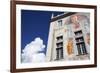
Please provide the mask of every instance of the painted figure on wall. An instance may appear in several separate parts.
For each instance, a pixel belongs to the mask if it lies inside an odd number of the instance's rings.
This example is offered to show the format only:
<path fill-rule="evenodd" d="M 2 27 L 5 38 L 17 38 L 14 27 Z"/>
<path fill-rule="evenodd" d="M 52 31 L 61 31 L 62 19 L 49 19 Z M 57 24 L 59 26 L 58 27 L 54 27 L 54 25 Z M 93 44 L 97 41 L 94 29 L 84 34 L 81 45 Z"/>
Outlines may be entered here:
<path fill-rule="evenodd" d="M 80 28 L 80 25 L 78 21 L 78 16 L 77 15 L 73 15 L 72 17 L 71 15 L 71 21 L 73 24 L 74 29 L 76 29 Z"/>
<path fill-rule="evenodd" d="M 67 46 L 67 51 L 68 55 L 74 54 L 73 53 L 73 38 L 69 38 Z"/>
<path fill-rule="evenodd" d="M 90 33 L 87 33 L 86 37 L 86 41 L 89 46 L 90 44 Z"/>
<path fill-rule="evenodd" d="M 90 33 L 87 33 L 86 36 L 86 41 L 87 51 L 89 55 L 90 53 Z"/>

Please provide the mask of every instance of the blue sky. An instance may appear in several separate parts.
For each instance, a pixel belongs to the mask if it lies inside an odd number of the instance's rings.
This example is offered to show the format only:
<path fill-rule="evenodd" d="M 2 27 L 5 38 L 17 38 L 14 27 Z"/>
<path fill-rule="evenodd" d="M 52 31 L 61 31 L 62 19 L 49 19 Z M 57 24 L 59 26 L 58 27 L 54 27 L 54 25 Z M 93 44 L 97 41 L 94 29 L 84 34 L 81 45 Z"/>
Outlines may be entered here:
<path fill-rule="evenodd" d="M 64 12 L 58 12 L 46 11 L 42 11 L 28 10 L 21 10 L 21 47 L 23 50 L 25 46 L 32 41 L 37 37 L 41 37 L 39 38 L 43 39 L 43 42 L 46 46 L 45 51 L 44 49 L 45 54 L 46 52 L 48 38 L 50 24 L 50 21 L 52 13 L 56 16 L 57 15 L 62 13 Z"/>

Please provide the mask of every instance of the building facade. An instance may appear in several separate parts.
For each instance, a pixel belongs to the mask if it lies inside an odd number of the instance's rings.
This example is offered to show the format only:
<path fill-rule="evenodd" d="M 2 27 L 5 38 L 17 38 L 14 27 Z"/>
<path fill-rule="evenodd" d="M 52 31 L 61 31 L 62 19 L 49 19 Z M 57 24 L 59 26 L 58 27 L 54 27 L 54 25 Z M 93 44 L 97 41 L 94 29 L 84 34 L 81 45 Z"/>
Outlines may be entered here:
<path fill-rule="evenodd" d="M 89 45 L 91 44 L 89 44 L 90 40 L 90 26 L 89 22 L 90 24 L 89 20 L 90 18 L 89 13 L 78 13 L 70 12 L 68 13 L 64 13 L 57 16 L 52 16 L 50 25 L 49 34 L 48 41 L 47 50 L 46 57 L 46 61 L 57 61 L 72 60 L 80 60 L 89 59 L 90 49 Z"/>

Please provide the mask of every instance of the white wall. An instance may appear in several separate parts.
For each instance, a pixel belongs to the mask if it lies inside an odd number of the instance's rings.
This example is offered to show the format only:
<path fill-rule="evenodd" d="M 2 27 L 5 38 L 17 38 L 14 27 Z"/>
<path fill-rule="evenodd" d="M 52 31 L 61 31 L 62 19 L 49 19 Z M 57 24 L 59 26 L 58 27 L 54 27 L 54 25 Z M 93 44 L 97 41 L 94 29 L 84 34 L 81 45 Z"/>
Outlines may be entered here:
<path fill-rule="evenodd" d="M 0 0 L 0 73 L 9 73 L 10 63 L 10 0 Z M 99 17 L 100 15 L 100 1 L 98 0 L 32 0 L 35 1 L 42 1 L 51 2 L 66 3 L 71 3 L 82 4 L 97 5 L 98 5 L 98 12 L 99 14 L 97 15 L 98 17 L 98 40 L 100 40 L 100 32 L 99 34 L 100 28 L 99 29 L 100 25 L 100 17 Z M 96 68 L 92 68 L 78 69 L 63 70 L 48 71 L 36 72 L 34 73 L 49 73 L 53 72 L 60 73 L 99 73 L 100 71 L 100 59 L 99 54 L 100 56 L 99 50 L 100 52 L 100 47 L 98 43 L 98 67 Z M 97 42 L 100 43 L 100 41 Z"/>

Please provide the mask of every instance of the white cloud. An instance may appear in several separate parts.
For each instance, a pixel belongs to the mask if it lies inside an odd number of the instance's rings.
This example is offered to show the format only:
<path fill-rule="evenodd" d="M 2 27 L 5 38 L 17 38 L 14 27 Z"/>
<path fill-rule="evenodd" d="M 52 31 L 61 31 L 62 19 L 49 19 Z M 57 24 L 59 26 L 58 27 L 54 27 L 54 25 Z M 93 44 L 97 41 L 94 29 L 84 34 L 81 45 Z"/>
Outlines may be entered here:
<path fill-rule="evenodd" d="M 32 62 L 44 62 L 45 61 L 45 57 L 44 53 L 37 53 L 39 54 L 34 54 L 32 57 Z"/>
<path fill-rule="evenodd" d="M 43 53 L 39 53 L 40 51 L 44 51 L 45 45 L 43 44 L 43 40 L 41 38 L 37 37 L 38 38 L 34 38 L 36 39 L 30 43 L 26 45 L 22 52 L 23 52 L 22 55 L 22 63 L 25 62 L 23 63 L 27 62 L 25 63 L 38 62 L 44 62 L 45 60 L 45 54 Z"/>

